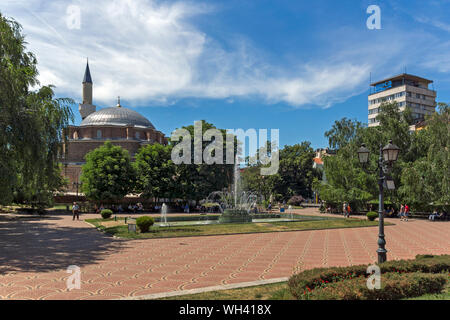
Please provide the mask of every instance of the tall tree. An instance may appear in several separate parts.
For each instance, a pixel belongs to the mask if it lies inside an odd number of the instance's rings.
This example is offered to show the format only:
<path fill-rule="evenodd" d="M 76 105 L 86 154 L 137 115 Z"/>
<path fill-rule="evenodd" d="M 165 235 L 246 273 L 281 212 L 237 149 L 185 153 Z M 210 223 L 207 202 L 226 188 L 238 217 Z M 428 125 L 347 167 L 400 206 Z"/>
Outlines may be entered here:
<path fill-rule="evenodd" d="M 437 207 L 444 208 L 448 212 L 450 208 L 450 125 L 450 108 L 448 104 L 439 103 L 439 112 L 434 114 L 426 120 L 426 128 L 417 133 L 417 140 L 421 141 L 425 141 L 426 146 L 424 155 L 414 162 L 406 164 L 401 176 L 402 185 L 400 189 L 400 193 L 406 201 L 416 207 L 423 210 L 429 210 L 433 207 Z"/>
<path fill-rule="evenodd" d="M 274 190 L 278 197 L 286 201 L 291 197 L 295 195 L 301 195 L 306 198 L 312 196 L 312 181 L 316 174 L 315 170 L 313 168 L 313 160 L 315 153 L 311 147 L 309 142 L 306 141 L 292 146 L 286 146 L 280 150 L 280 165 L 278 173 L 279 177 L 274 184 Z"/>
<path fill-rule="evenodd" d="M 65 136 L 63 130 L 74 117 L 69 106 L 74 102 L 70 99 L 54 99 L 53 86 L 44 86 L 36 91 L 32 91 L 28 88 L 39 86 L 36 57 L 31 53 L 26 51 L 26 43 L 20 26 L 16 21 L 3 17 L 0 12 L 0 173 L 1 179 L 0 188 L 0 204 L 7 204 L 13 201 L 30 204 L 36 206 L 43 206 L 52 201 L 52 193 L 60 188 L 64 182 L 61 176 L 58 159 Z"/>
<path fill-rule="evenodd" d="M 324 169 L 328 182 L 319 185 L 321 199 L 334 203 L 340 203 L 345 201 L 354 202 L 358 207 L 370 200 L 375 200 L 378 194 L 376 177 L 373 173 L 377 168 L 380 144 L 382 148 L 390 140 L 400 148 L 399 158 L 393 167 L 391 174 L 396 186 L 396 190 L 385 190 L 385 199 L 394 203 L 405 201 L 416 204 L 424 204 L 434 198 L 436 202 L 445 203 L 446 199 L 442 194 L 446 194 L 445 189 L 448 184 L 448 165 L 445 161 L 448 157 L 448 144 L 446 149 L 447 138 L 449 133 L 448 121 L 445 120 L 445 111 L 435 115 L 427 121 L 427 129 L 418 132 L 411 132 L 410 128 L 411 118 L 411 111 L 408 107 L 400 112 L 397 102 L 383 103 L 380 107 L 380 112 L 377 118 L 380 122 L 380 126 L 358 129 L 351 139 L 345 141 L 345 146 L 339 148 L 336 156 L 324 158 Z M 363 142 L 371 152 L 369 162 L 366 167 L 367 171 L 363 171 L 357 159 L 357 150 Z M 350 127 L 332 131 L 339 137 L 338 131 L 351 132 L 354 126 L 345 121 L 341 121 L 338 123 L 347 123 Z M 444 105 L 441 110 L 446 110 Z M 424 181 L 428 178 L 428 184 Z"/>
<path fill-rule="evenodd" d="M 203 162 L 202 164 L 195 164 L 194 157 L 194 125 L 181 127 L 189 132 L 191 139 L 191 164 L 184 163 L 176 165 L 177 179 L 180 190 L 180 197 L 192 200 L 199 200 L 204 199 L 213 191 L 222 190 L 231 186 L 233 181 L 233 164 L 226 164 L 226 138 L 227 134 L 225 129 L 218 129 L 222 133 L 223 141 L 223 164 L 208 164 Z M 217 129 L 215 126 L 203 120 L 202 121 L 202 137 L 208 129 Z M 211 142 L 204 140 L 201 146 L 202 153 Z M 236 154 L 237 144 L 234 138 L 234 154 Z M 181 141 L 171 143 L 175 147 Z"/>
<path fill-rule="evenodd" d="M 83 165 L 81 178 L 82 186 L 82 191 L 88 199 L 98 202 L 113 202 L 121 199 L 134 190 L 135 184 L 135 171 L 131 163 L 131 159 L 128 151 L 119 146 L 114 146 L 111 142 L 107 141 L 103 146 L 93 150 L 86 155 L 86 163 Z"/>
<path fill-rule="evenodd" d="M 141 193 L 146 197 L 167 198 L 173 198 L 177 196 L 176 171 L 176 167 L 171 159 L 171 146 L 165 146 L 157 143 L 155 144 L 151 144 L 141 148 L 137 154 L 135 162 L 133 164 L 135 168 L 137 177 L 136 184 L 136 192 Z"/>
<path fill-rule="evenodd" d="M 325 137 L 328 138 L 330 148 L 335 149 L 339 149 L 344 147 L 350 142 L 354 140 L 357 136 L 359 132 L 363 127 L 362 123 L 358 121 L 349 119 L 345 117 L 340 120 L 336 120 L 331 129 L 325 132 Z"/>
<path fill-rule="evenodd" d="M 264 200 L 267 201 L 271 198 L 269 197 L 274 194 L 274 187 L 275 183 L 279 181 L 281 177 L 277 174 L 271 175 L 261 175 L 261 167 L 268 167 L 271 165 L 270 163 L 266 165 L 262 164 L 260 155 L 263 154 L 267 155 L 269 157 L 276 157 L 276 155 L 272 153 L 271 143 L 268 141 L 265 145 L 259 148 L 256 153 L 255 157 L 246 157 L 246 168 L 244 168 L 241 174 L 244 189 L 255 193 L 263 197 Z M 279 152 L 279 150 L 273 150 L 273 152 Z"/>

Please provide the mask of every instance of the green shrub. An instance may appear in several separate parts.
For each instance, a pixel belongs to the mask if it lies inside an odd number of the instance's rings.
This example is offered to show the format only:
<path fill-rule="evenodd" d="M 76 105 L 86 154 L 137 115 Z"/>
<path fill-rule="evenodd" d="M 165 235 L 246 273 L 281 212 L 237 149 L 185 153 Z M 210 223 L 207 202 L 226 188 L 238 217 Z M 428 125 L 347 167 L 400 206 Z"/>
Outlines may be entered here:
<path fill-rule="evenodd" d="M 300 195 L 295 195 L 290 198 L 287 203 L 288 205 L 299 206 L 304 202 L 304 198 Z"/>
<path fill-rule="evenodd" d="M 319 210 L 320 213 L 325 213 L 326 211 L 326 209 L 324 205 L 322 204 L 321 203 Z"/>
<path fill-rule="evenodd" d="M 366 215 L 367 217 L 370 221 L 374 221 L 376 217 L 377 218 L 378 217 L 378 213 L 373 211 L 369 211 Z"/>
<path fill-rule="evenodd" d="M 293 296 L 300 300 L 305 291 L 313 290 L 317 287 L 321 287 L 325 284 L 330 284 L 368 276 L 366 272 L 368 265 L 356 265 L 358 266 L 322 268 L 317 268 L 301 272 L 292 276 L 288 282 L 289 289 Z M 435 274 L 450 271 L 450 255 L 442 255 L 438 256 L 426 255 L 418 255 L 414 260 L 405 260 L 389 261 L 379 265 L 382 275 L 390 273 L 403 274 L 418 272 L 423 273 L 431 273 Z"/>
<path fill-rule="evenodd" d="M 109 219 L 112 215 L 113 214 L 112 210 L 108 209 L 104 209 L 101 211 L 101 215 L 103 219 Z"/>
<path fill-rule="evenodd" d="M 143 216 L 136 219 L 136 224 L 139 228 L 142 233 L 147 232 L 148 232 L 150 228 L 154 223 L 154 219 L 151 217 L 147 216 Z"/>
<path fill-rule="evenodd" d="M 299 299 L 316 300 L 395 300 L 408 297 L 414 297 L 429 293 L 440 293 L 444 287 L 448 276 L 444 274 L 410 273 L 408 274 L 387 273 L 382 275 L 381 282 L 381 288 L 371 290 L 367 288 L 367 279 L 363 276 L 352 279 L 345 280 L 329 284 L 325 284 L 313 290 L 305 290 Z"/>

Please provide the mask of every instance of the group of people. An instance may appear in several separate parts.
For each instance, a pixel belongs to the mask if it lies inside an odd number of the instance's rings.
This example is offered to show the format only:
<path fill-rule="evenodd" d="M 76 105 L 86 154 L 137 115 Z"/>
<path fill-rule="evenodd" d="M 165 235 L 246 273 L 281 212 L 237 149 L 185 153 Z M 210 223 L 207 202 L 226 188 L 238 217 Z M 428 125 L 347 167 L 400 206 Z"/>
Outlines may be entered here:
<path fill-rule="evenodd" d="M 343 206 L 343 211 L 342 209 L 345 218 L 349 218 L 351 213 L 351 207 L 349 203 L 344 203 Z"/>
<path fill-rule="evenodd" d="M 134 204 L 130 203 L 127 208 L 127 211 L 130 212 L 134 213 L 138 212 L 142 212 L 144 209 L 143 205 L 140 203 Z M 124 209 L 122 205 L 123 204 L 116 205 L 112 204 L 114 205 L 111 205 L 111 210 L 114 212 L 122 213 L 126 211 Z M 99 205 L 101 206 L 95 206 L 95 212 L 99 214 L 100 213 L 105 209 L 104 205 L 102 204 Z"/>
<path fill-rule="evenodd" d="M 144 209 L 143 205 L 141 203 L 133 204 L 130 203 L 128 206 L 128 211 L 131 212 L 135 213 L 140 212 L 142 212 Z"/>
<path fill-rule="evenodd" d="M 435 221 L 436 219 L 443 220 L 445 218 L 446 214 L 444 211 L 441 211 L 440 213 L 435 209 L 432 214 L 429 215 L 428 219 L 431 221 Z"/>
<path fill-rule="evenodd" d="M 400 221 L 408 221 L 409 213 L 410 209 L 408 205 L 406 204 L 401 204 L 400 210 L 398 214 L 399 218 L 400 216 Z"/>

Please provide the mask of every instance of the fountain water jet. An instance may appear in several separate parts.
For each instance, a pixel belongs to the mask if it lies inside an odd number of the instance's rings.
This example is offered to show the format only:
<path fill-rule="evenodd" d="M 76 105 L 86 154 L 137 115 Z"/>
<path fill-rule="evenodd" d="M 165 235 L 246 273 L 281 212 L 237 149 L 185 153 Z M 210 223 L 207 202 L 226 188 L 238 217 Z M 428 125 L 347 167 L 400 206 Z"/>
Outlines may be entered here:
<path fill-rule="evenodd" d="M 167 222 L 167 205 L 164 203 L 163 202 L 161 209 L 161 213 L 160 226 L 169 226 L 169 224 Z"/>
<path fill-rule="evenodd" d="M 216 191 L 211 193 L 206 200 L 207 202 L 218 203 L 222 214 L 218 221 L 222 223 L 243 222 L 251 222 L 252 218 L 249 214 L 252 207 L 256 206 L 257 196 L 255 193 L 243 191 L 240 174 L 239 159 L 238 155 L 236 155 L 234 166 L 233 183 L 231 191 Z"/>

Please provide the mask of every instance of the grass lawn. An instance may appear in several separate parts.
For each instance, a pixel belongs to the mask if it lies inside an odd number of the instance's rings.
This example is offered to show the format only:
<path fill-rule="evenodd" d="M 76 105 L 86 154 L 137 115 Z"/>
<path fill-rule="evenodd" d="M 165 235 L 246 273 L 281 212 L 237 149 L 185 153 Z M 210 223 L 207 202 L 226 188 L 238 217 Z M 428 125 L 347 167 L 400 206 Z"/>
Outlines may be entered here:
<path fill-rule="evenodd" d="M 258 233 L 288 231 L 294 231 L 343 228 L 377 226 L 379 222 L 357 219 L 329 218 L 325 220 L 299 221 L 291 222 L 266 222 L 234 224 L 186 225 L 181 226 L 159 227 L 157 224 L 151 227 L 150 232 L 144 233 L 128 233 L 128 229 L 122 220 L 116 221 L 112 219 L 87 219 L 86 222 L 90 223 L 108 234 L 123 238 L 139 239 L 150 238 L 184 237 L 189 236 L 222 235 L 229 234 Z"/>
<path fill-rule="evenodd" d="M 277 283 L 243 288 L 216 291 L 171 297 L 160 299 L 163 300 L 296 300 L 290 293 L 286 282 Z"/>

